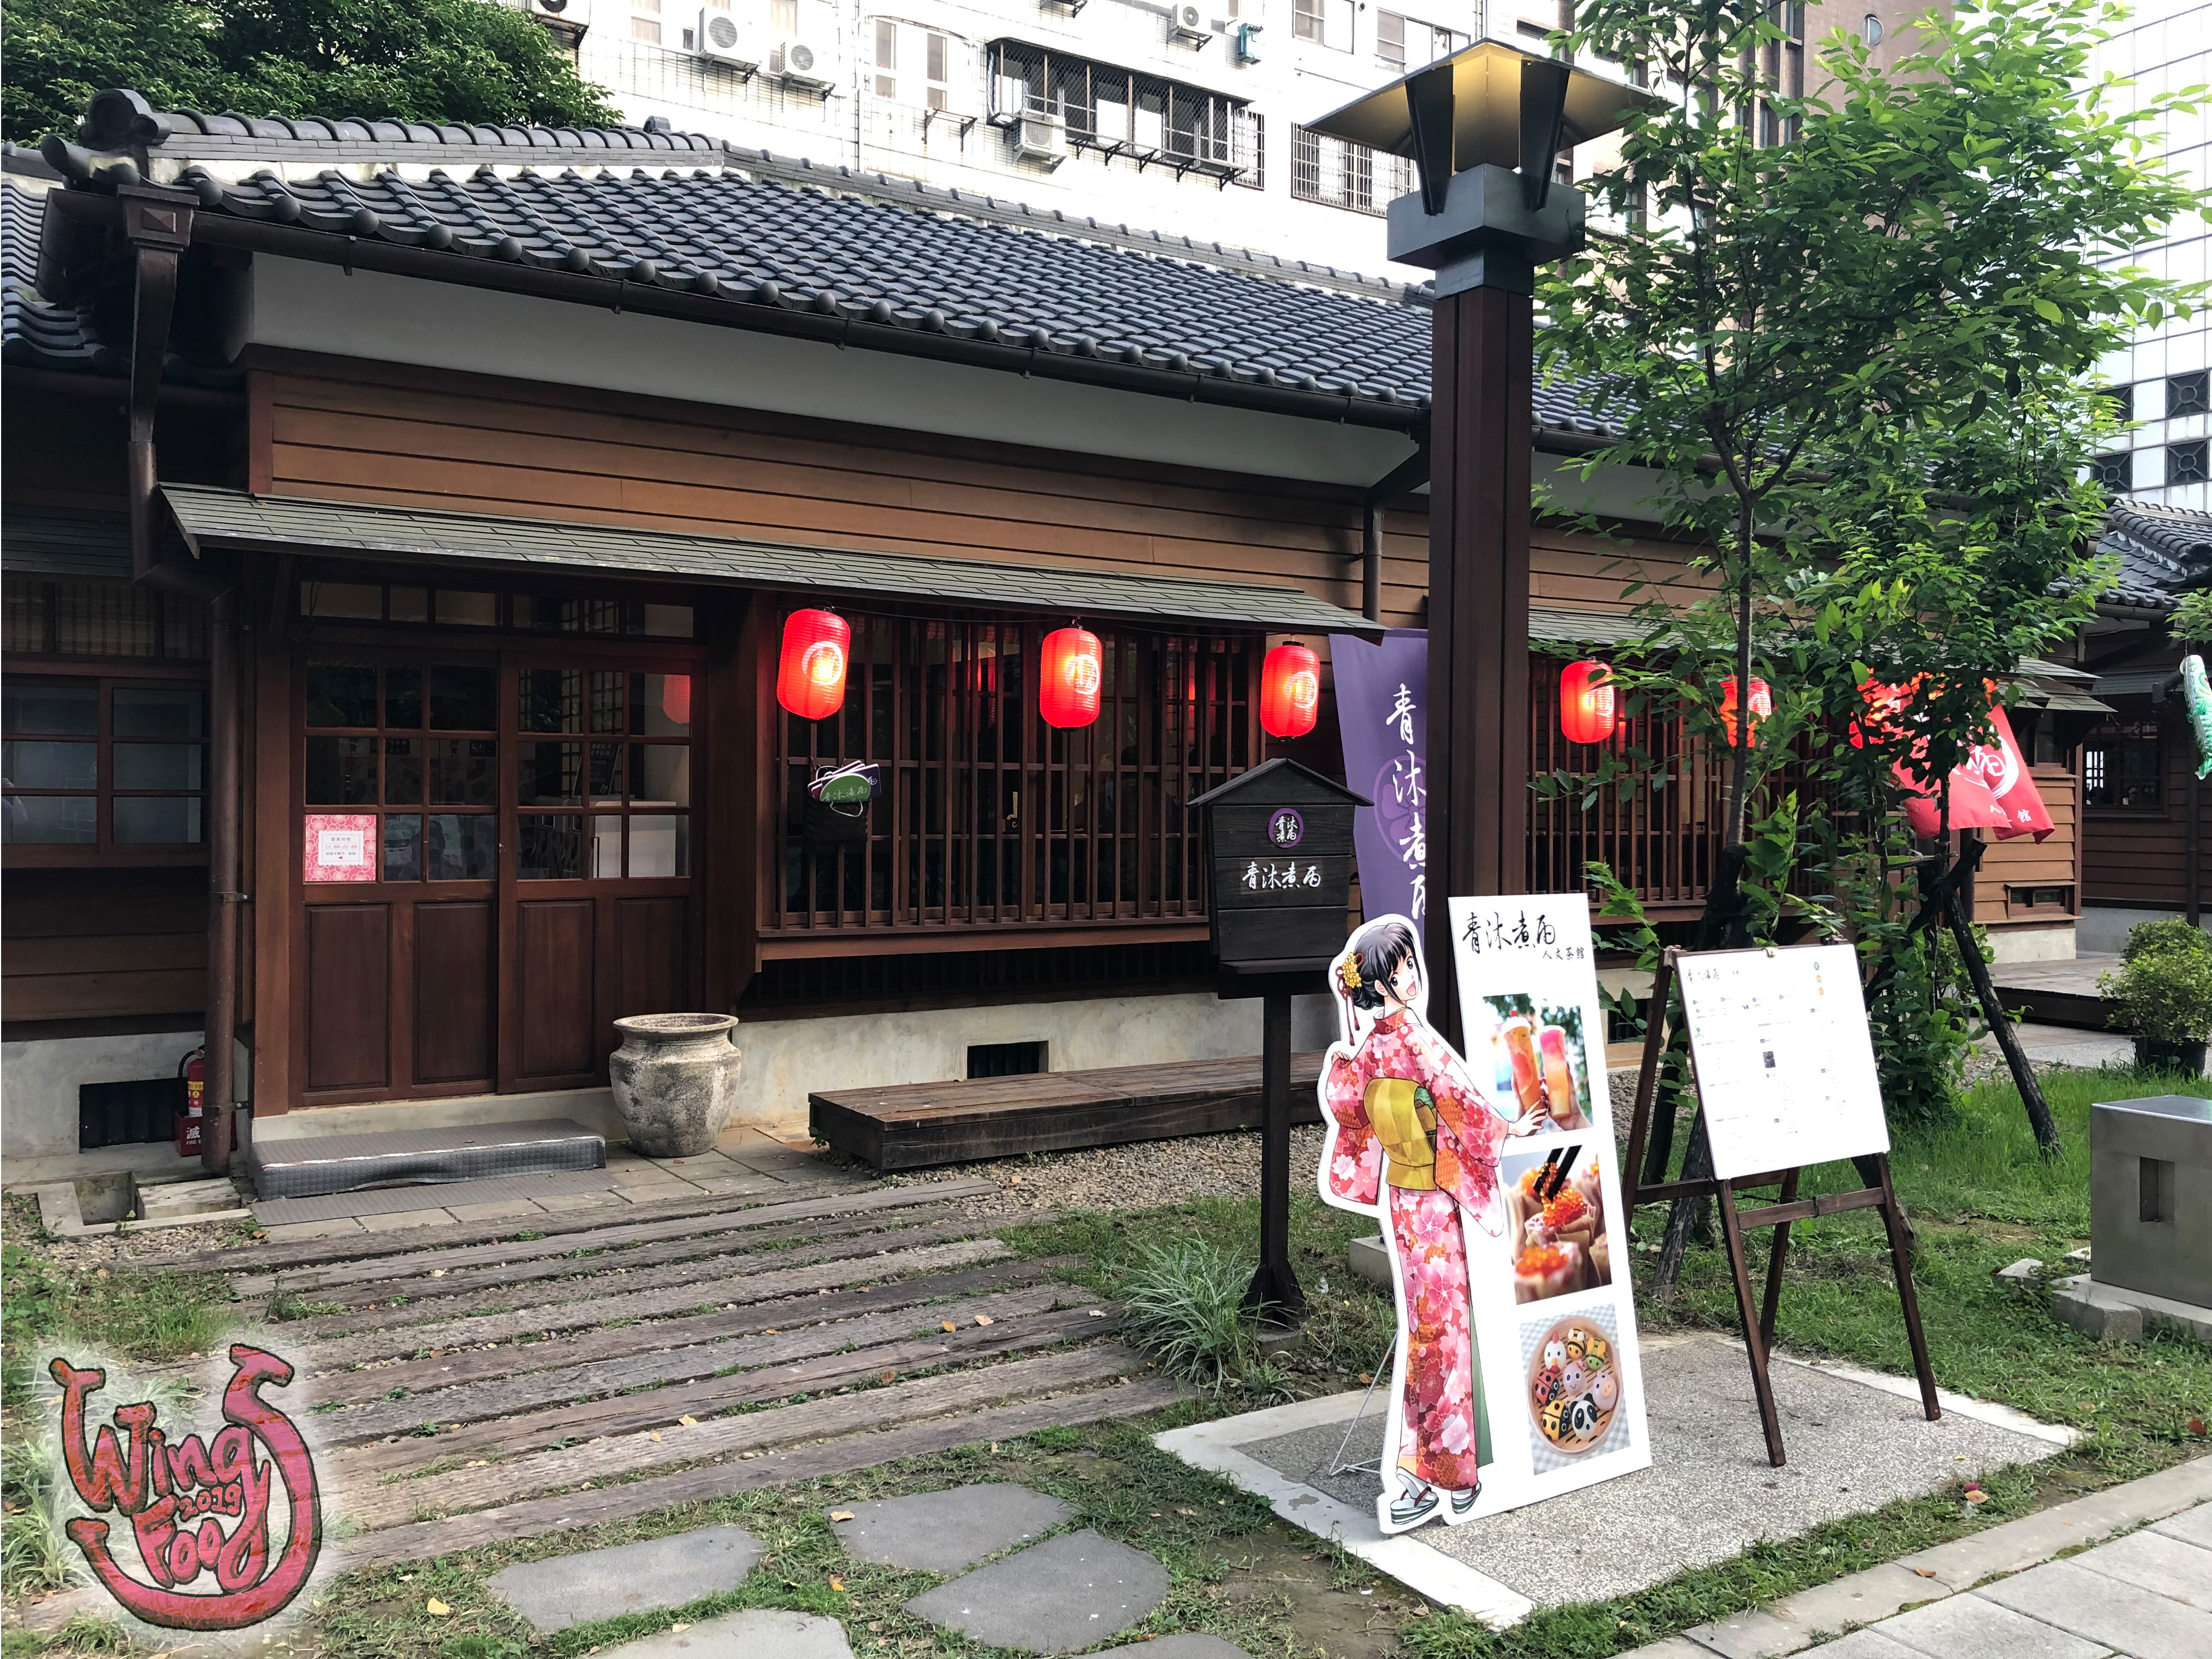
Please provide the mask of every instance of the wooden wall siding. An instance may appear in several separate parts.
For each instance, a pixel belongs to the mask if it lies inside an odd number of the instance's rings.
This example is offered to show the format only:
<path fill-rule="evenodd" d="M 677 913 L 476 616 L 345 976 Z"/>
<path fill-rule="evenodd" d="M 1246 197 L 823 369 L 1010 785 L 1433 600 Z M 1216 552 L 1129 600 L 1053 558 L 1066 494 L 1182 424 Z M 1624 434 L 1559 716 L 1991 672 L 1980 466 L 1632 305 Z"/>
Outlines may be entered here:
<path fill-rule="evenodd" d="M 7 1035 L 67 1035 L 56 1023 L 87 1022 L 101 1032 L 185 1029 L 203 1012 L 208 901 L 205 870 L 189 867 L 134 870 L 48 870 L 9 872 L 0 913 L 0 967 Z"/>
<path fill-rule="evenodd" d="M 2045 764 L 2032 767 L 2033 779 L 2054 823 L 2053 833 L 2039 843 L 2029 836 L 2001 842 L 1992 838 L 1978 872 L 1972 903 L 1975 920 L 1985 925 L 2063 921 L 2079 910 L 2078 861 L 2081 847 L 2080 788 L 2077 778 L 2069 766 Z M 2008 900 L 2009 888 L 2061 886 L 2075 890 L 2073 910 L 2039 911 L 2031 916 Z"/>
<path fill-rule="evenodd" d="M 2163 708 L 2163 804 L 2160 809 L 2089 808 L 2085 819 L 2084 894 L 2089 901 L 2112 906 L 2179 908 L 2187 903 L 2186 806 L 2193 744 L 2177 700 Z M 2199 865 L 2212 860 L 2212 780 L 2198 785 Z M 2200 902 L 2212 902 L 2212 869 L 2200 872 Z M 2133 699 L 2124 712 L 2135 718 L 2147 705 Z"/>
<path fill-rule="evenodd" d="M 1360 606 L 1360 500 L 1347 488 L 933 439 L 920 434 L 471 377 L 271 354 L 255 378 L 254 473 L 275 493 L 592 521 L 963 558 L 1291 582 L 1354 611 Z M 1541 602 L 1617 608 L 1628 570 L 1599 570 L 1627 550 L 1546 525 L 1538 529 L 1534 592 Z M 1390 513 L 1385 527 L 1384 621 L 1418 626 L 1426 586 L 1426 512 L 1412 501 Z M 1639 543 L 1656 579 L 1680 574 L 1678 549 Z"/>

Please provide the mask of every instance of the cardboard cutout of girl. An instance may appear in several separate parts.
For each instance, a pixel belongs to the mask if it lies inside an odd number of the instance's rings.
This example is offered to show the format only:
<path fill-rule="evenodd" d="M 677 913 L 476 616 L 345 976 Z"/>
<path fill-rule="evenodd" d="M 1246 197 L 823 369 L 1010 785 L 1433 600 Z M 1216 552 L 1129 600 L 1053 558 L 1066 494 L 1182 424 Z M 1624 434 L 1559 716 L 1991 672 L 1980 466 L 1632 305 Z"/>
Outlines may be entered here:
<path fill-rule="evenodd" d="M 1541 1108 L 1511 1118 L 1472 1079 L 1463 1060 L 1426 1022 L 1427 976 L 1415 925 L 1402 916 L 1385 916 L 1358 928 L 1333 966 L 1331 985 L 1338 995 L 1340 1040 L 1329 1049 L 1318 1085 L 1327 1133 L 1317 1181 L 1323 1202 L 1381 1218 L 1395 1281 L 1400 1333 L 1384 1443 L 1388 1470 L 1376 1509 L 1384 1533 L 1404 1532 L 1438 1515 L 1453 1525 L 1472 1516 L 1491 1450 L 1478 1358 L 1472 1340 L 1468 1224 L 1497 1238 L 1508 1224 L 1498 1162 L 1504 1139 L 1550 1127 Z"/>

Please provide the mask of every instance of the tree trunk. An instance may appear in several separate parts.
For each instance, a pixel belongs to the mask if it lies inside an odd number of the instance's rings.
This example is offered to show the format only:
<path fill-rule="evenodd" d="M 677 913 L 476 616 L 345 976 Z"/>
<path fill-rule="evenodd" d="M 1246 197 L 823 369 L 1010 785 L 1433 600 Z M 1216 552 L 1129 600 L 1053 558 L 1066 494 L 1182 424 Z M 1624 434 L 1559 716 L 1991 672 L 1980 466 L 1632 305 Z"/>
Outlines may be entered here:
<path fill-rule="evenodd" d="M 1985 1018 L 2006 1060 L 2040 1151 L 2045 1160 L 2057 1157 L 2061 1141 L 2038 1079 L 2001 1001 L 1975 941 L 1959 889 L 1954 885 L 1948 893 L 1944 908 L 1969 980 L 1979 1000 Z"/>

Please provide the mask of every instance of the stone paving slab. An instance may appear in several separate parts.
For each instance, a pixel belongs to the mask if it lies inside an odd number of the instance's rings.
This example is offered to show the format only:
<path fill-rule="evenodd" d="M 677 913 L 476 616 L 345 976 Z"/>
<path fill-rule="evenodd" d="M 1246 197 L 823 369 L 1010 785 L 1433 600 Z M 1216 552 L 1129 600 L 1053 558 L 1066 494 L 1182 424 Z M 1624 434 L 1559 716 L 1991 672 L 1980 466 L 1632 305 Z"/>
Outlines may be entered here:
<path fill-rule="evenodd" d="M 487 1580 L 488 1586 L 543 1634 L 559 1631 L 573 1625 L 637 1612 L 683 1606 L 704 1596 L 733 1589 L 747 1577 L 763 1553 L 758 1542 L 740 1526 L 726 1525 L 507 1567 Z"/>
<path fill-rule="evenodd" d="M 1926 1659 L 2103 1659 L 2105 1646 L 2069 1633 L 1975 1595 L 1957 1596 L 1883 1621 L 1874 1628 L 1884 1638 Z"/>
<path fill-rule="evenodd" d="M 1073 1510 L 1063 1501 L 1014 1484 L 982 1484 L 832 1509 L 833 1527 L 847 1553 L 854 1559 L 905 1570 L 953 1575 L 1017 1543 L 1030 1541 L 1067 1518 Z M 849 1512 L 853 1518 L 839 1522 L 834 1517 Z"/>
<path fill-rule="evenodd" d="M 2152 1531 L 2142 1531 L 2103 1545 L 2072 1559 L 2079 1566 L 2212 1613 L 2212 1549 Z"/>
<path fill-rule="evenodd" d="M 1794 1363 L 1776 1363 L 1771 1377 L 1790 1457 L 1783 1469 L 1770 1466 L 1741 1345 L 1713 1334 L 1647 1340 L 1642 1355 L 1653 1467 L 1605 1482 L 1599 1502 L 1534 1504 L 1462 1528 L 1428 1527 L 1406 1535 L 1542 1606 L 1630 1595 L 1688 1568 L 1731 1559 L 1759 1540 L 1795 1536 L 1821 1522 L 1861 1514 L 1897 1499 L 1941 1490 L 1957 1479 L 2055 1455 L 2060 1436 L 2036 1425 L 1985 1420 L 1970 1402 L 1955 1402 L 1938 1422 L 1927 1422 L 1917 1401 L 1844 1374 Z M 1371 1514 L 1377 1485 L 1372 1474 L 1327 1475 L 1346 1430 L 1340 1420 L 1237 1448 L 1244 1455 L 1357 1510 Z M 1344 1461 L 1355 1462 L 1380 1454 L 1382 1413 L 1372 1408 L 1354 1431 Z"/>
<path fill-rule="evenodd" d="M 751 1609 L 659 1633 L 606 1650 L 606 1659 L 852 1659 L 851 1649 L 839 1624 L 833 1619 L 791 1612 Z"/>
<path fill-rule="evenodd" d="M 1975 1595 L 2136 1659 L 2183 1659 L 2183 1656 L 2212 1656 L 2212 1614 L 2098 1573 L 2072 1561 L 2057 1561 L 1983 1588 Z M 2015 1652 L 2002 1659 L 2021 1659 Z"/>
<path fill-rule="evenodd" d="M 1185 1632 L 1108 1650 L 1098 1659 L 1109 1659 L 1112 1655 L 1141 1656 L 1141 1659 L 1253 1659 L 1247 1651 L 1212 1635 Z"/>
<path fill-rule="evenodd" d="M 1170 1583 L 1164 1568 L 1150 1555 L 1087 1529 L 1052 1539 L 938 1587 L 905 1604 L 908 1612 L 941 1626 L 957 1630 L 985 1645 L 1012 1647 L 1039 1654 L 1066 1654 L 1090 1648 L 1149 1615 L 1166 1596 Z"/>
<path fill-rule="evenodd" d="M 2212 1504 L 2159 1521 L 2151 1529 L 2154 1533 L 2212 1550 Z"/>
<path fill-rule="evenodd" d="M 1876 1628 L 1855 1632 L 1820 1649 L 1822 1659 L 1926 1659 L 1926 1656 L 1889 1639 Z M 1689 1651 L 1703 1659 L 1705 1650 L 1689 1644 Z M 1646 1653 L 1657 1653 L 1657 1649 L 1638 1650 L 1635 1659 Z"/>

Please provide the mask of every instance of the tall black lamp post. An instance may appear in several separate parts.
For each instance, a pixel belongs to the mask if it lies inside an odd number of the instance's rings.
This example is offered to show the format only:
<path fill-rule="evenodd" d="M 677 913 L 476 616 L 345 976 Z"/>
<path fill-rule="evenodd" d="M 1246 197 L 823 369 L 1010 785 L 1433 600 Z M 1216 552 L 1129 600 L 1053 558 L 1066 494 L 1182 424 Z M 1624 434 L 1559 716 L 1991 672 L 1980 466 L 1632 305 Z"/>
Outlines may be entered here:
<path fill-rule="evenodd" d="M 1455 1042 L 1460 1032 L 1446 896 L 1519 891 L 1524 887 L 1530 744 L 1528 665 L 1534 270 L 1583 246 L 1585 197 L 1553 179 L 1560 150 L 1617 130 L 1647 93 L 1559 61 L 1483 40 L 1310 124 L 1309 130 L 1413 160 L 1420 188 L 1389 204 L 1389 258 L 1436 271 L 1432 357 L 1430 531 L 1425 953 L 1431 981 L 1430 1015 Z"/>

